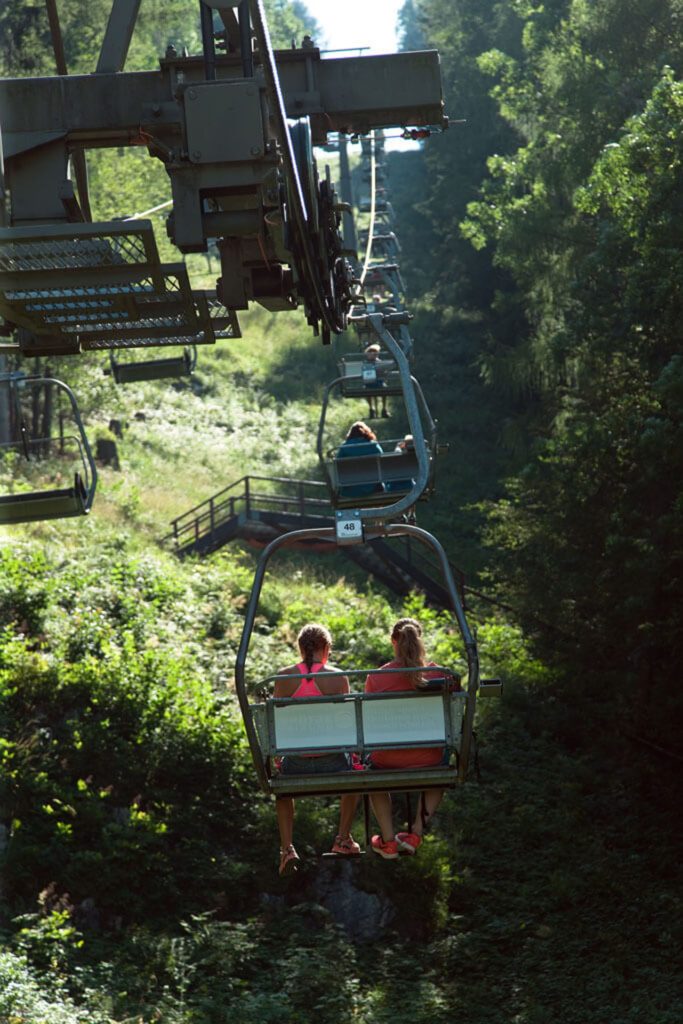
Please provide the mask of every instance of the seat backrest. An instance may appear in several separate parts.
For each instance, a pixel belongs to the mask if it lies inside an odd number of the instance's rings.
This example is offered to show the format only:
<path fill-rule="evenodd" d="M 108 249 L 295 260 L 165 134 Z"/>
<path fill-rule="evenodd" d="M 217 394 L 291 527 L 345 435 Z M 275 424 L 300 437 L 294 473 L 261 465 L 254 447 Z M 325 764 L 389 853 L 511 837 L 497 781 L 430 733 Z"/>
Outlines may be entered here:
<path fill-rule="evenodd" d="M 424 693 L 408 691 L 377 694 L 350 694 L 342 696 L 305 699 L 269 699 L 264 703 L 252 707 L 264 754 L 273 756 L 288 753 L 320 753 L 337 751 L 356 752 L 407 747 L 412 748 L 441 746 L 458 750 L 466 696 L 463 692 L 440 692 Z"/>
<path fill-rule="evenodd" d="M 346 359 L 341 365 L 342 374 L 347 377 L 352 376 L 357 376 L 361 375 L 363 367 L 366 362 L 362 359 L 351 361 Z"/>
<path fill-rule="evenodd" d="M 383 456 L 375 450 L 371 450 L 365 453 L 359 452 L 348 455 L 340 451 L 334 463 L 336 471 L 337 482 L 339 486 L 352 486 L 360 484 L 368 484 L 379 485 L 381 479 L 380 462 Z M 358 448 L 371 447 L 358 445 Z"/>
<path fill-rule="evenodd" d="M 409 694 L 404 697 L 395 697 L 390 700 L 375 699 L 363 702 L 363 733 L 365 746 L 414 744 L 437 745 L 447 743 L 447 716 L 444 709 L 444 700 L 438 696 L 413 696 Z"/>
<path fill-rule="evenodd" d="M 114 378 L 117 383 L 127 383 L 151 381 L 185 376 L 189 374 L 188 360 L 183 356 L 153 360 L 149 360 L 136 363 L 118 363 L 113 370 Z"/>
<path fill-rule="evenodd" d="M 413 448 L 403 452 L 386 453 L 381 461 L 380 468 L 382 482 L 386 483 L 416 478 L 418 473 L 418 465 L 417 454 Z"/>
<path fill-rule="evenodd" d="M 318 748 L 334 749 L 341 747 L 353 749 L 356 742 L 357 732 L 354 706 L 352 702 L 303 705 L 303 699 L 298 699 L 296 703 L 273 707 L 273 741 L 277 750 L 296 750 Z"/>

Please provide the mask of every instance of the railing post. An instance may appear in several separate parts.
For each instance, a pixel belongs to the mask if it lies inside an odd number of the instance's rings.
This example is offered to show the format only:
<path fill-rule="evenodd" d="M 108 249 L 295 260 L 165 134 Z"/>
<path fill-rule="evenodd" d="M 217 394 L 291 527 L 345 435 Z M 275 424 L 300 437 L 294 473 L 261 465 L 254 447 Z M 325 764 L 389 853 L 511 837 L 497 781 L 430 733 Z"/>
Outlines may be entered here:
<path fill-rule="evenodd" d="M 245 476 L 245 497 L 246 513 L 247 519 L 250 518 L 250 480 L 249 476 Z"/>
<path fill-rule="evenodd" d="M 299 481 L 298 487 L 299 497 L 299 502 L 300 514 L 303 519 L 305 504 L 304 485 L 304 481 Z"/>
<path fill-rule="evenodd" d="M 209 503 L 210 521 L 210 529 L 212 535 L 215 530 L 215 514 L 214 499 L 212 496 Z"/>

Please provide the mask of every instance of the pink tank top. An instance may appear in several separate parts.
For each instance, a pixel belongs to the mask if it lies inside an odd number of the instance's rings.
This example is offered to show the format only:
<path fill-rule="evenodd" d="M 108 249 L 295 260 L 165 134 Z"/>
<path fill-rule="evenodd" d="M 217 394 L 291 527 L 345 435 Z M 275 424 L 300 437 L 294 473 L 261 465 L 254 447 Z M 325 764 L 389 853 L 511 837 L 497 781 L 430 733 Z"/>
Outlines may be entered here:
<path fill-rule="evenodd" d="M 306 677 L 291 696 L 295 698 L 314 697 L 323 695 L 313 679 L 311 678 L 314 673 L 319 672 L 324 668 L 324 662 L 313 664 L 310 669 L 304 662 L 297 665 L 297 671 L 302 674 L 306 673 Z"/>

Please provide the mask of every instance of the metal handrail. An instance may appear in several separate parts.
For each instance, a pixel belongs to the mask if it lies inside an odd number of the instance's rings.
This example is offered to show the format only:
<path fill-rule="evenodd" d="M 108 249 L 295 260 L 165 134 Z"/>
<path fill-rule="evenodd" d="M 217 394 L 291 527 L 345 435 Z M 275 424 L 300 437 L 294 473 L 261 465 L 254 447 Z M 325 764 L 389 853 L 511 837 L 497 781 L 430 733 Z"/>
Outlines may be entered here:
<path fill-rule="evenodd" d="M 254 505 L 267 505 L 283 507 L 298 508 L 302 516 L 309 512 L 316 512 L 324 507 L 331 510 L 327 499 L 310 496 L 305 493 L 306 488 L 313 488 L 326 492 L 325 484 L 320 481 L 304 480 L 285 477 L 271 477 L 259 475 L 246 475 L 170 522 L 172 529 L 167 539 L 173 538 L 176 543 L 189 534 L 196 540 L 236 515 L 239 505 L 249 515 Z M 253 490 L 253 482 L 291 485 L 292 489 L 288 495 Z M 239 493 L 233 493 L 240 487 Z"/>
<path fill-rule="evenodd" d="M 248 517 L 253 509 L 288 512 L 298 510 L 303 515 L 308 513 L 315 515 L 330 510 L 329 499 L 304 495 L 302 500 L 301 491 L 306 487 L 312 487 L 318 490 L 327 490 L 325 484 L 319 481 L 301 480 L 285 477 L 269 477 L 261 475 L 249 475 L 241 478 L 181 516 L 172 521 L 173 532 L 165 539 L 173 539 L 179 547 L 189 536 L 195 540 L 213 532 L 216 528 L 244 510 Z M 401 553 L 410 564 L 431 577 L 440 570 L 439 562 L 422 545 L 412 546 L 410 536 L 393 538 L 401 544 Z M 253 482 L 260 482 L 292 485 L 292 492 L 280 494 L 254 490 Z M 464 576 L 458 568 L 450 567 L 461 591 L 464 583 Z M 232 493 L 241 485 L 243 489 L 237 494 Z"/>
<path fill-rule="evenodd" d="M 266 476 L 249 474 L 244 476 L 213 495 L 209 498 L 199 503 L 178 517 L 170 522 L 173 527 L 184 519 L 192 517 L 195 518 L 197 512 L 205 506 L 238 487 L 243 483 L 248 490 L 248 481 L 261 481 L 277 483 L 288 483 L 323 488 L 326 486 L 320 481 L 306 480 L 284 477 L 270 477 Z"/>

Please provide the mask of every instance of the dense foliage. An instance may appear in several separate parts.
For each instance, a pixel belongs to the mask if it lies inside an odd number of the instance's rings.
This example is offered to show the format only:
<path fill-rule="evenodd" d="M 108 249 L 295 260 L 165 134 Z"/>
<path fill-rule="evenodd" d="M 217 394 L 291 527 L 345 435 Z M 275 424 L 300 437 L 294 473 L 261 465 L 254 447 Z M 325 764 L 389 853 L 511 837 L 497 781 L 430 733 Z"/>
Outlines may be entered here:
<path fill-rule="evenodd" d="M 407 217 L 404 227 L 423 243 L 408 252 L 419 265 L 413 283 L 436 280 L 422 301 L 439 313 L 424 312 L 424 321 L 440 340 L 438 359 L 456 359 L 476 400 L 464 405 L 479 479 L 461 481 L 460 495 L 485 512 L 493 586 L 520 611 L 545 657 L 560 657 L 572 673 L 613 668 L 628 707 L 623 725 L 673 748 L 681 709 L 680 689 L 668 686 L 681 658 L 683 500 L 681 493 L 681 346 L 683 326 L 681 197 L 683 178 L 681 3 L 677 1 L 497 3 L 490 10 L 470 1 L 412 0 L 402 11 L 408 40 L 438 45 L 444 62 L 447 101 L 452 114 L 468 121 L 428 148 L 419 223 Z M 435 241 L 424 245 L 425 224 Z M 538 618 L 554 629 L 538 629 Z"/>
<path fill-rule="evenodd" d="M 481 779 L 446 797 L 436 826 L 414 860 L 331 865 L 316 859 L 336 830 L 336 800 L 299 801 L 295 830 L 303 869 L 291 883 L 278 880 L 275 808 L 256 788 L 230 681 L 253 567 L 253 551 L 233 546 L 203 560 L 178 562 L 163 543 L 171 518 L 246 473 L 315 475 L 314 443 L 321 388 L 334 374 L 334 356 L 311 341 L 298 315 L 255 313 L 244 317 L 245 340 L 203 351 L 193 381 L 114 387 L 98 355 L 51 361 L 51 369 L 75 386 L 90 436 L 115 440 L 108 423 L 117 418 L 120 470 L 102 466 L 95 509 L 85 522 L 42 523 L 3 531 L 0 564 L 0 1024 L 281 1024 L 453 1024 L 678 1024 L 683 1013 L 676 973 L 681 936 L 679 837 L 673 825 L 681 796 L 674 746 L 681 630 L 681 165 L 680 1 L 570 2 L 407 0 L 402 15 L 406 45 L 440 47 L 449 113 L 466 120 L 416 154 L 392 154 L 390 183 L 407 280 L 415 295 L 417 371 L 452 452 L 438 477 L 439 495 L 419 516 L 503 608 L 473 601 L 484 672 L 505 677 L 504 698 L 478 711 Z M 341 666 L 376 665 L 387 657 L 387 629 L 399 613 L 419 616 L 435 659 L 460 665 L 463 653 L 449 618 L 413 597 L 401 605 L 340 562 L 295 554 L 274 565 L 266 580 L 248 665 L 251 685 L 290 658 L 297 629 L 314 615 L 330 625 Z M 165 174 L 142 150 L 125 156 L 89 155 L 96 214 L 116 217 L 167 198 Z M 2 73 L 51 73 L 45 7 L 28 2 L 0 8 Z M 197 48 L 197 3 L 143 1 L 129 67 L 152 67 L 169 42 Z M 91 71 L 108 3 L 59 0 L 70 72 Z M 302 5 L 272 0 L 279 43 L 315 28 Z M 339 402 L 330 411 L 329 432 L 339 435 L 364 406 Z M 20 486 L 17 466 L 3 466 L 1 485 Z"/>

